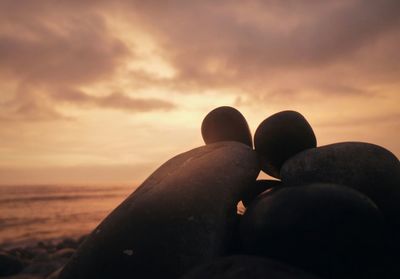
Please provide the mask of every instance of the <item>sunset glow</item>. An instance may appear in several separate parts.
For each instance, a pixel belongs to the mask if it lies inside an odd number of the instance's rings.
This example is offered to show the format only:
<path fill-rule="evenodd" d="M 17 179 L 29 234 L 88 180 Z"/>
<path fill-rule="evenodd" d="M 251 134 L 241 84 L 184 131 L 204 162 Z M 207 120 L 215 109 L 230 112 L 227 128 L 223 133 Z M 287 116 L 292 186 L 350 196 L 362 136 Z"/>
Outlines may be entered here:
<path fill-rule="evenodd" d="M 24 1 L 3 0 L 0 5 L 0 184 L 39 184 L 120 183 L 137 185 L 160 165 L 171 157 L 203 144 L 200 132 L 201 121 L 212 108 L 224 105 L 234 106 L 246 117 L 253 133 L 263 119 L 276 112 L 289 109 L 301 112 L 313 127 L 319 145 L 343 141 L 364 141 L 381 145 L 400 157 L 400 56 L 398 52 L 400 33 L 399 1 L 290 1 L 290 5 L 279 1 Z"/>

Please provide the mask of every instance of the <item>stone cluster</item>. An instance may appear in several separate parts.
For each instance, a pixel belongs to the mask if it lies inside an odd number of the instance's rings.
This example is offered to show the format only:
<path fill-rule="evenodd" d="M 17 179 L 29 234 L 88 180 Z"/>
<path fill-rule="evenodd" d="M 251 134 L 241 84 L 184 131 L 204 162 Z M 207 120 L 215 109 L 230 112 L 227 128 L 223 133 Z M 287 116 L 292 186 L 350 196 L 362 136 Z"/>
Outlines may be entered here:
<path fill-rule="evenodd" d="M 84 240 L 86 236 L 83 236 L 77 239 L 69 238 L 40 241 L 35 244 L 9 249 L 0 250 L 0 278 L 17 279 L 41 279 L 45 278 L 52 279 L 56 279 L 63 266 L 66 264 L 79 246 Z"/>
<path fill-rule="evenodd" d="M 210 112 L 205 118 L 200 129 L 206 145 L 178 155 L 162 165 L 151 175 L 88 236 L 59 275 L 59 279 L 102 278 L 265 278 L 273 279 L 309 278 L 400 278 L 397 270 L 400 226 L 400 162 L 391 152 L 377 145 L 359 142 L 344 142 L 318 147 L 312 127 L 300 113 L 293 111 L 283 111 L 266 118 L 258 127 L 254 136 L 254 150 L 250 130 L 242 114 L 232 107 L 220 107 Z M 260 170 L 278 179 L 257 180 Z M 243 215 L 236 214 L 239 200 L 247 207 Z"/>

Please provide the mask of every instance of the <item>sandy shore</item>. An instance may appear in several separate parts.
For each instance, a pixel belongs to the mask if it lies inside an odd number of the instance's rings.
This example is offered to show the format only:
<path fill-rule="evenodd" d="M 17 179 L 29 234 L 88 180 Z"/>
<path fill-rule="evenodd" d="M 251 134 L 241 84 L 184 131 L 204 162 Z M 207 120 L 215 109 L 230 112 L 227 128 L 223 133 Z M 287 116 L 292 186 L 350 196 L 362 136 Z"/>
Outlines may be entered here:
<path fill-rule="evenodd" d="M 17 248 L 0 250 L 0 278 L 19 279 L 32 279 L 53 278 L 57 271 L 63 267 L 85 238 L 85 236 L 76 239 L 72 238 L 67 238 L 55 240 L 40 241 L 32 245 Z"/>

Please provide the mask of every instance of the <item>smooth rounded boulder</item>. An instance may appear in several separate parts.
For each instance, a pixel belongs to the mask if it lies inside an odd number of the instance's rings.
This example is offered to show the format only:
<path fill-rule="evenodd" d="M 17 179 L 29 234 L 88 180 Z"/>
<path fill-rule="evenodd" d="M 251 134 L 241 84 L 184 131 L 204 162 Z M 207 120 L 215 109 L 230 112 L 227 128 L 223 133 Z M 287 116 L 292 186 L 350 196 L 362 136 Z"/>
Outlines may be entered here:
<path fill-rule="evenodd" d="M 365 194 L 375 202 L 395 229 L 400 232 L 400 163 L 396 156 L 386 149 L 373 144 L 360 142 L 341 142 L 307 150 L 296 155 L 286 162 L 283 166 L 281 172 L 281 178 L 284 183 L 291 184 L 300 184 L 316 182 L 332 183 L 344 185 L 357 190 Z"/>
<path fill-rule="evenodd" d="M 299 113 L 295 111 L 283 111 L 266 118 L 258 127 L 254 136 L 254 144 L 256 152 L 260 155 L 262 163 L 262 170 L 268 174 L 276 178 L 280 178 L 280 168 L 287 159 L 306 149 L 316 147 L 316 138 L 312 128 L 305 118 Z"/>
<path fill-rule="evenodd" d="M 251 133 L 247 122 L 243 115 L 239 111 L 232 107 L 227 106 L 223 106 L 215 109 L 208 113 L 204 119 L 201 126 L 201 131 L 204 142 L 207 144 L 224 141 L 235 141 L 240 142 L 247 145 L 251 147 L 253 146 Z"/>
<path fill-rule="evenodd" d="M 133 193 L 106 218 L 86 239 L 60 274 L 60 279 L 99 278 L 176 278 L 194 266 L 222 255 L 229 249 L 233 228 L 237 219 L 236 206 L 244 189 L 254 182 L 259 172 L 257 156 L 249 146 L 235 142 L 221 142 L 200 147 L 179 155 L 169 160 L 158 169 Z"/>
<path fill-rule="evenodd" d="M 325 278 L 370 278 L 365 276 L 381 269 L 378 265 L 382 252 L 385 247 L 385 233 L 383 216 L 375 204 L 363 194 L 344 186 L 331 184 L 312 184 L 303 186 L 281 187 L 264 193 L 257 198 L 246 211 L 242 218 L 240 233 L 244 252 L 250 254 L 268 257 L 288 263 L 319 275 Z"/>
<path fill-rule="evenodd" d="M 253 200 L 260 194 L 265 191 L 273 188 L 276 187 L 282 186 L 282 185 L 281 181 L 275 180 L 264 179 L 262 180 L 258 180 L 254 182 L 254 184 L 247 188 L 242 197 L 242 202 L 245 207 L 248 207 Z"/>
<path fill-rule="evenodd" d="M 317 277 L 295 268 L 286 264 L 269 259 L 245 255 L 233 255 L 235 256 L 224 257 L 208 263 L 198 266 L 183 276 L 181 279 L 250 279 L 317 279 Z"/>

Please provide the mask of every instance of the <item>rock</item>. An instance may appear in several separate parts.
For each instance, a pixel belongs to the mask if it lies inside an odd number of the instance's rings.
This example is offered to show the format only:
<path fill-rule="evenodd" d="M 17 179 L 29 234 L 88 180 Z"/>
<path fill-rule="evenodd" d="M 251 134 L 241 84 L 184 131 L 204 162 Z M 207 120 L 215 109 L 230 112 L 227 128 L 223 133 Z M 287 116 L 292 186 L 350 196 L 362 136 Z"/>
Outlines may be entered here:
<path fill-rule="evenodd" d="M 242 197 L 242 202 L 245 207 L 248 207 L 253 200 L 260 194 L 265 191 L 271 189 L 275 187 L 278 187 L 282 185 L 281 181 L 275 180 L 257 180 L 252 186 L 247 188 Z"/>
<path fill-rule="evenodd" d="M 10 250 L 7 252 L 17 258 L 24 260 L 32 260 L 35 256 L 35 252 L 34 254 L 31 248 L 14 248 Z"/>
<path fill-rule="evenodd" d="M 300 152 L 310 148 L 316 147 L 316 137 L 310 125 L 304 117 L 300 113 L 293 111 L 283 111 L 266 118 L 258 127 L 254 136 L 254 143 L 256 152 L 260 155 L 262 163 L 262 170 L 273 177 L 280 178 L 280 168 L 286 160 Z"/>
<path fill-rule="evenodd" d="M 50 241 L 39 241 L 36 246 L 39 248 L 47 250 L 47 251 L 55 249 L 54 248 L 54 246 L 52 242 Z"/>
<path fill-rule="evenodd" d="M 74 238 L 66 238 L 61 241 L 61 242 L 56 245 L 56 248 L 57 250 L 65 248 L 70 248 L 77 249 L 79 245 L 78 241 L 73 239 Z"/>
<path fill-rule="evenodd" d="M 35 253 L 35 255 L 32 260 L 32 261 L 39 262 L 45 262 L 49 260 L 50 258 L 49 252 L 46 249 L 42 248 L 37 248 L 31 251 Z"/>
<path fill-rule="evenodd" d="M 0 250 L 0 277 L 13 275 L 19 273 L 24 267 L 24 263 L 19 259 L 6 252 L 1 252 Z"/>
<path fill-rule="evenodd" d="M 33 263 L 26 267 L 22 272 L 22 274 L 39 275 L 46 277 L 48 276 L 56 270 L 62 267 L 63 263 L 62 263 L 55 261 L 51 261 L 47 262 L 43 262 Z"/>
<path fill-rule="evenodd" d="M 47 277 L 45 278 L 48 279 L 58 279 L 58 277 L 62 269 L 62 267 L 53 272 Z"/>
<path fill-rule="evenodd" d="M 204 141 L 207 144 L 224 141 L 237 141 L 252 147 L 252 138 L 249 127 L 245 118 L 239 111 L 234 108 L 227 106 L 224 106 L 216 108 L 206 115 L 202 123 L 201 130 Z"/>
<path fill-rule="evenodd" d="M 340 185 L 326 184 L 312 184 L 303 186 L 283 187 L 267 192 L 258 197 L 246 211 L 242 218 L 241 229 L 241 236 L 244 252 L 251 254 L 264 256 L 283 261 L 327 278 L 368 278 L 372 271 L 379 270 L 378 263 L 385 245 L 385 228 L 382 214 L 373 202 L 364 195 L 352 189 Z"/>
<path fill-rule="evenodd" d="M 225 255 L 238 254 L 240 254 L 242 250 L 240 236 L 240 223 L 242 215 L 238 214 L 236 214 L 236 218 L 231 229 L 231 235 L 229 243 Z"/>
<path fill-rule="evenodd" d="M 79 248 L 79 244 L 80 246 L 86 239 L 88 235 L 82 235 L 82 236 L 78 238 L 77 243 L 78 241 L 78 246 Z"/>
<path fill-rule="evenodd" d="M 75 249 L 71 248 L 64 248 L 57 251 L 53 254 L 52 255 L 53 258 L 70 258 L 76 251 Z"/>
<path fill-rule="evenodd" d="M 4 277 L 4 279 L 44 279 L 44 277 L 40 275 L 24 274 L 17 274 L 19 275 L 15 275 L 10 277 Z"/>
<path fill-rule="evenodd" d="M 193 266 L 224 254 L 229 248 L 232 231 L 236 218 L 236 206 L 244 189 L 254 182 L 259 172 L 257 156 L 251 148 L 243 144 L 235 142 L 222 142 L 200 147 L 179 155 L 168 161 L 157 170 L 132 194 L 107 217 L 85 240 L 60 275 L 60 279 L 73 278 L 176 278 Z"/>
<path fill-rule="evenodd" d="M 293 157 L 284 164 L 281 171 L 281 178 L 284 183 L 291 184 L 300 184 L 316 182 L 334 183 L 348 186 L 362 192 L 374 201 L 397 231 L 400 232 L 400 162 L 391 152 L 379 146 L 373 144 L 358 142 L 343 142 L 307 150 Z"/>
<path fill-rule="evenodd" d="M 302 271 L 282 263 L 265 258 L 242 255 L 236 255 L 234 256 L 225 257 L 197 267 L 185 275 L 181 279 L 245 279 L 251 278 L 252 279 L 316 279 L 315 275 L 308 274 Z"/>

